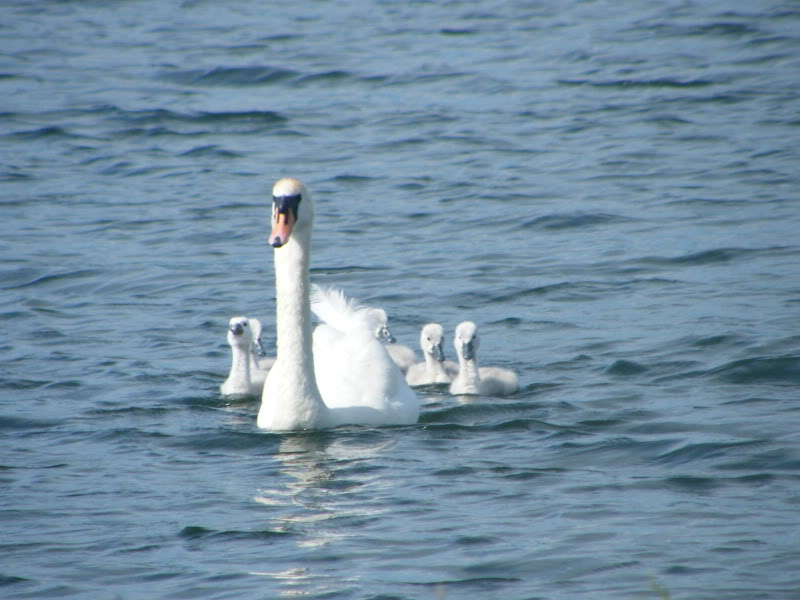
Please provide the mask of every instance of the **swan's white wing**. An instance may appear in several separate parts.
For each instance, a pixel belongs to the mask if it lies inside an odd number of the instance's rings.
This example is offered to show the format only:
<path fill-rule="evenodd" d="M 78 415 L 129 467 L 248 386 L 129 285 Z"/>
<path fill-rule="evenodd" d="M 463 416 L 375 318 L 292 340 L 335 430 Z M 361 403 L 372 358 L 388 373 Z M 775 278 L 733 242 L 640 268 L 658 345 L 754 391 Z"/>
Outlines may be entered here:
<path fill-rule="evenodd" d="M 419 401 L 415 393 L 411 390 L 397 365 L 390 358 L 383 344 L 376 339 L 365 318 L 367 309 L 349 300 L 337 290 L 323 290 L 317 287 L 312 292 L 312 309 L 323 322 L 315 329 L 313 339 L 314 371 L 320 394 L 335 420 L 343 423 L 386 424 L 404 424 L 417 422 L 419 413 Z"/>
<path fill-rule="evenodd" d="M 312 283 L 311 290 L 311 309 L 318 318 L 332 328 L 341 332 L 350 332 L 363 329 L 369 331 L 369 308 L 361 305 L 345 296 L 342 292 L 334 288 L 324 289 Z"/>
<path fill-rule="evenodd" d="M 315 329 L 313 343 L 315 375 L 320 393 L 326 405 L 331 409 L 348 408 L 350 414 L 359 407 L 366 409 L 358 422 L 365 423 L 389 423 L 396 424 L 416 422 L 419 412 L 419 402 L 414 392 L 410 389 L 396 364 L 390 359 L 383 345 L 368 332 L 360 331 L 345 333 L 336 330 L 326 324 L 321 324 Z M 375 410 L 374 419 L 368 415 Z M 355 415 L 347 414 L 351 420 Z"/>

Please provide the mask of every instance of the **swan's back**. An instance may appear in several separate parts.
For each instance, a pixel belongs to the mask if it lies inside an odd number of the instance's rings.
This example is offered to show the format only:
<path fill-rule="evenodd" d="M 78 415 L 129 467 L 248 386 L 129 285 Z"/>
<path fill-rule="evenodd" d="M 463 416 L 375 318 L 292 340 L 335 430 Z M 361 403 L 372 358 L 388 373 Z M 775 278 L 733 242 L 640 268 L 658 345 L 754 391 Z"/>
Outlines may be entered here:
<path fill-rule="evenodd" d="M 366 309 L 347 299 L 337 290 L 323 290 L 315 285 L 312 290 L 312 310 L 323 322 L 314 330 L 313 341 L 314 373 L 321 397 L 330 410 L 334 421 L 343 423 L 382 424 L 408 424 L 417 422 L 419 412 L 419 399 L 407 384 L 397 365 L 390 358 L 383 344 L 377 340 L 367 318 Z"/>
<path fill-rule="evenodd" d="M 518 376 L 511 370 L 499 367 L 479 367 L 480 379 L 480 391 L 482 395 L 499 396 L 505 396 L 515 393 L 519 388 Z"/>

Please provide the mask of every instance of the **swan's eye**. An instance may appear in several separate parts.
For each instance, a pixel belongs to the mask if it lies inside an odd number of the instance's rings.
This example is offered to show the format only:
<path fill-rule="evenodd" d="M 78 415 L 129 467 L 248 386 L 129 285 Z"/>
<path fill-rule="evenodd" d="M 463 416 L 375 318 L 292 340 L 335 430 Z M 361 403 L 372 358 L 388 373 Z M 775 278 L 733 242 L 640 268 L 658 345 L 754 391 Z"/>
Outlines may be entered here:
<path fill-rule="evenodd" d="M 301 199 L 301 194 L 293 194 L 295 195 L 273 196 L 273 202 L 275 210 L 278 214 L 287 214 L 290 210 L 295 220 L 297 220 L 298 207 Z"/>

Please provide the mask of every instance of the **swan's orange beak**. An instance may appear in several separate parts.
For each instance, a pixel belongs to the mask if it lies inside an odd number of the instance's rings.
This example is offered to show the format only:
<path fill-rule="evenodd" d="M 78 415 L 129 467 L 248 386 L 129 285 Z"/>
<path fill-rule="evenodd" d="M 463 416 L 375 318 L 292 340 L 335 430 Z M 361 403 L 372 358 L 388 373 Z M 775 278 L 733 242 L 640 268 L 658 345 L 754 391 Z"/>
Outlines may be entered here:
<path fill-rule="evenodd" d="M 272 218 L 273 228 L 268 240 L 268 243 L 275 248 L 279 248 L 287 243 L 291 235 L 297 220 L 299 207 L 302 197 L 302 192 L 297 194 L 279 195 L 273 194 L 273 211 Z"/>
<path fill-rule="evenodd" d="M 273 227 L 268 240 L 269 245 L 278 248 L 287 243 L 292 232 L 296 220 L 292 209 L 285 212 L 279 212 L 279 209 L 276 205 L 273 210 Z"/>

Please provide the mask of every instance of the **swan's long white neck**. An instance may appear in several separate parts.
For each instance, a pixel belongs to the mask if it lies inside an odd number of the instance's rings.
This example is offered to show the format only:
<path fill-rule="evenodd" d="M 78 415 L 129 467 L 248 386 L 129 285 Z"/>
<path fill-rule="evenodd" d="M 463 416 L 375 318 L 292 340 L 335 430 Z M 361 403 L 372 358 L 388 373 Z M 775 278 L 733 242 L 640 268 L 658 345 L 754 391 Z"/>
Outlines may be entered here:
<path fill-rule="evenodd" d="M 446 371 L 443 362 L 441 362 L 434 357 L 433 354 L 426 351 L 424 355 L 426 366 L 426 371 L 431 375 L 437 376 L 440 375 L 446 376 Z"/>
<path fill-rule="evenodd" d="M 435 358 L 431 352 L 425 351 L 424 354 L 425 361 L 429 369 L 434 367 L 439 361 Z"/>
<path fill-rule="evenodd" d="M 480 380 L 479 369 L 476 358 L 472 358 L 468 360 L 464 358 L 461 352 L 458 352 L 459 368 L 458 377 L 463 387 L 468 388 L 477 393 L 480 386 Z"/>
<path fill-rule="evenodd" d="M 310 305 L 309 254 L 306 241 L 292 237 L 285 246 L 274 250 L 274 256 L 276 291 L 276 329 L 278 356 L 284 361 L 288 361 L 300 372 L 313 374 L 312 334 Z"/>
<path fill-rule="evenodd" d="M 276 320 L 277 360 L 268 376 L 262 400 L 262 410 L 259 415 L 259 425 L 278 430 L 285 430 L 321 427 L 328 418 L 328 410 L 321 398 L 314 374 L 314 367 L 310 302 L 309 260 L 311 236 L 309 228 L 303 231 L 296 230 L 285 245 L 274 250 L 274 258 L 276 293 Z"/>
<path fill-rule="evenodd" d="M 250 373 L 251 369 L 249 351 L 235 345 L 231 345 L 232 353 L 232 362 L 228 381 L 234 381 L 238 383 L 237 389 L 230 392 L 234 394 L 239 393 L 248 393 L 250 385 Z"/>

